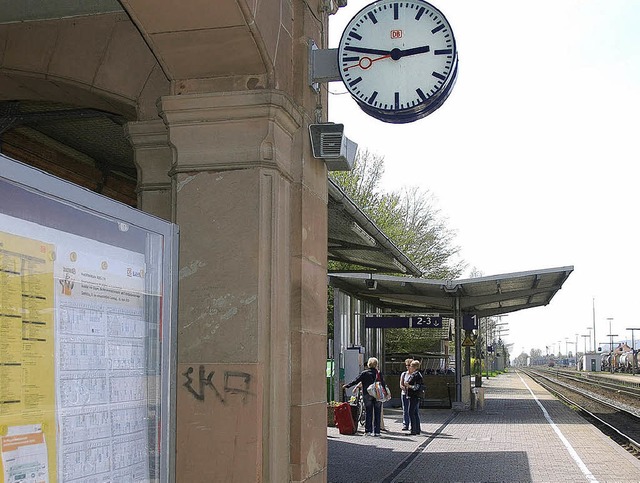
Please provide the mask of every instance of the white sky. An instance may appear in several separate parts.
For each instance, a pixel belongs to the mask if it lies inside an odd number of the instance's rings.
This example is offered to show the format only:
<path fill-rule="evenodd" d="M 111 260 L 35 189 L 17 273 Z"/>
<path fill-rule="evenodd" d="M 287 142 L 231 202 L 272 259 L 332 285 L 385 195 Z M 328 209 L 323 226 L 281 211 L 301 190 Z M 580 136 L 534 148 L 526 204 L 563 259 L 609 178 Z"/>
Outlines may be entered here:
<path fill-rule="evenodd" d="M 357 144 L 385 157 L 384 189 L 389 191 L 417 185 L 432 192 L 450 228 L 456 230 L 462 258 L 487 275 L 574 265 L 575 270 L 547 307 L 519 311 L 501 319 L 510 327 L 504 341 L 513 343 L 512 356 L 534 348 L 573 352 L 577 334 L 587 335 L 593 323 L 592 302 L 595 298 L 596 342 L 609 342 L 608 333 L 618 334 L 614 341 L 632 337 L 628 327 L 640 327 L 640 316 L 634 306 L 640 292 L 639 227 L 638 130 L 640 103 L 640 0 L 543 0 L 531 3 L 509 0 L 436 0 L 432 2 L 447 17 L 453 28 L 459 55 L 458 81 L 451 95 L 441 108 L 420 121 L 402 125 L 385 124 L 364 114 L 348 94 L 329 96 L 329 120 L 345 124 L 345 134 Z M 330 47 L 337 47 L 343 27 L 369 0 L 351 0 L 330 19 Z M 341 82 L 329 83 L 331 93 L 347 92 Z M 583 352 L 585 340 L 578 336 L 578 351 Z M 635 331 L 636 347 L 640 347 L 640 331 Z M 613 318 L 610 333 L 607 318 Z"/>

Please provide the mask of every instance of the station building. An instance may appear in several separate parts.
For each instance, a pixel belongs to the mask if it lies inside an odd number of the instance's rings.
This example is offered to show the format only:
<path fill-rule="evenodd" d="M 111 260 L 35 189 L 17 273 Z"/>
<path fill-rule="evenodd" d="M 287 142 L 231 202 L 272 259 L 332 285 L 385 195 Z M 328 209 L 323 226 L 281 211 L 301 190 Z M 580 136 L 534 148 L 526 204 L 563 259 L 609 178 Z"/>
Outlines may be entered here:
<path fill-rule="evenodd" d="M 326 120 L 326 88 L 317 93 L 308 87 L 308 40 L 325 47 L 328 25 L 325 1 L 231 0 L 177 2 L 165 0 L 56 0 L 44 2 L 20 2 L 0 1 L 0 151 L 4 154 L 175 223 L 180 227 L 180 266 L 176 388 L 183 388 L 180 374 L 195 364 L 220 373 L 239 368 L 251 375 L 252 403 L 232 407 L 201 404 L 185 390 L 177 390 L 175 469 L 177 481 L 326 481 L 326 389 L 325 385 L 328 199 L 327 170 L 323 161 L 312 157 L 309 145 L 308 123 Z"/>

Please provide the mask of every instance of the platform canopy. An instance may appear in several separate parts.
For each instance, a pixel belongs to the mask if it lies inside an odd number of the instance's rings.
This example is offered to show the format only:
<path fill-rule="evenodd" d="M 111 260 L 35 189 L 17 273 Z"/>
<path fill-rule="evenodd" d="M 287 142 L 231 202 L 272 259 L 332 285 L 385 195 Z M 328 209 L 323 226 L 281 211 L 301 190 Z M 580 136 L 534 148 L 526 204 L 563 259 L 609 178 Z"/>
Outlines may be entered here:
<path fill-rule="evenodd" d="M 329 279 L 331 285 L 358 298 L 369 302 L 386 312 L 401 313 L 436 313 L 453 318 L 457 300 L 461 314 L 472 314 L 478 317 L 497 316 L 529 308 L 547 305 L 562 286 L 573 270 L 573 266 L 562 267 L 511 273 L 466 279 L 450 280 L 437 280 L 375 274 L 353 273 L 330 274 Z"/>
<path fill-rule="evenodd" d="M 328 259 L 360 266 L 365 270 L 387 273 L 402 273 L 420 277 L 421 271 L 387 236 L 344 191 L 336 182 L 329 178 L 328 183 Z"/>

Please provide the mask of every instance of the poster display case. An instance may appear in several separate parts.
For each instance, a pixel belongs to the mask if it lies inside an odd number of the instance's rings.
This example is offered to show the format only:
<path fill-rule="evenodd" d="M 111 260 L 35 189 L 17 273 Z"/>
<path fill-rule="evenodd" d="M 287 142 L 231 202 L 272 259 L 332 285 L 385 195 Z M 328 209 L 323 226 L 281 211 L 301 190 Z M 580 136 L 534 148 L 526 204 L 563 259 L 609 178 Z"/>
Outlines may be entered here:
<path fill-rule="evenodd" d="M 177 226 L 96 194 L 0 155 L 0 483 L 173 481 L 173 438 L 172 423 L 175 371 L 174 353 L 176 304 L 178 231 Z"/>

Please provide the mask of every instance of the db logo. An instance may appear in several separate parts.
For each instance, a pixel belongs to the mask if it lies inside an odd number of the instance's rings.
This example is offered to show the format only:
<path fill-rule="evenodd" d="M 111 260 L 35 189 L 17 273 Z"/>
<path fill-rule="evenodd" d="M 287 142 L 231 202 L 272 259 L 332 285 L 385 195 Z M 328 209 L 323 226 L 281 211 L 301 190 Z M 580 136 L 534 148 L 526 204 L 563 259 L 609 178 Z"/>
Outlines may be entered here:
<path fill-rule="evenodd" d="M 403 37 L 403 31 L 401 30 L 392 30 L 391 29 L 390 34 L 391 39 L 399 39 Z"/>

